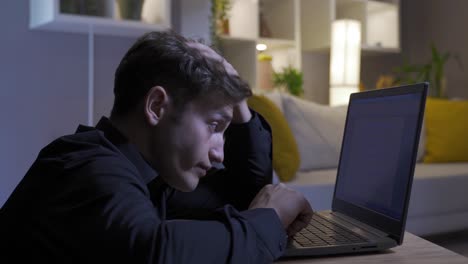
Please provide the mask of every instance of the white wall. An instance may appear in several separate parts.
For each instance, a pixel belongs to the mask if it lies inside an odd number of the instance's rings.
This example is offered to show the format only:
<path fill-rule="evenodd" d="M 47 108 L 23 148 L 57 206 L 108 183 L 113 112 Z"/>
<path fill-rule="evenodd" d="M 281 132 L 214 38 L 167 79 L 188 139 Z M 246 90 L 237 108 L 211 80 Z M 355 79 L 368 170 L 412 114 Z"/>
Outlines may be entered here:
<path fill-rule="evenodd" d="M 434 42 L 440 51 L 449 52 L 453 54 L 458 54 L 464 66 L 464 70 L 460 68 L 455 60 L 451 59 L 446 65 L 447 91 L 449 97 L 457 97 L 468 98 L 468 36 L 466 27 L 468 24 L 468 1 L 464 0 L 408 0 L 403 2 L 403 37 L 404 57 L 415 63 L 423 63 L 429 60 L 431 55 L 430 50 L 430 43 Z"/>
<path fill-rule="evenodd" d="M 52 140 L 65 134 L 73 133 L 78 125 L 87 123 L 88 71 L 88 40 L 86 35 L 55 32 L 35 31 L 28 30 L 29 16 L 29 1 L 2 1 L 0 12 L 0 89 L 0 204 L 1 207 L 37 156 L 38 152 Z M 95 102 L 94 122 L 102 115 L 109 113 L 113 98 L 112 93 L 114 71 L 124 53 L 135 39 L 97 36 L 95 40 L 95 68 L 94 72 Z"/>

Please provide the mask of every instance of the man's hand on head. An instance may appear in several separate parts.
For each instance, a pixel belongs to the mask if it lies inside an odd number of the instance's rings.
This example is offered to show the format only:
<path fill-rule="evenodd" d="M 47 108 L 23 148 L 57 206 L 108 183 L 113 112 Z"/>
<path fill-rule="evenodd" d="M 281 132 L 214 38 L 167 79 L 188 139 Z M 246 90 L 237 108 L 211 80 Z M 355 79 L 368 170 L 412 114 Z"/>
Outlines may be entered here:
<path fill-rule="evenodd" d="M 216 60 L 221 62 L 224 66 L 226 70 L 226 71 L 229 75 L 238 76 L 238 73 L 231 64 L 220 55 L 213 50 L 213 49 L 208 46 L 201 43 L 195 42 L 189 42 L 188 45 L 189 46 L 198 50 L 205 56 L 210 59 Z"/>
<path fill-rule="evenodd" d="M 232 65 L 225 59 L 208 46 L 201 43 L 195 42 L 189 42 L 188 44 L 189 46 L 198 50 L 205 56 L 210 59 L 216 60 L 222 62 L 228 74 L 234 76 L 238 76 L 238 73 Z M 238 124 L 245 123 L 251 120 L 252 116 L 247 104 L 247 100 L 245 99 L 235 105 L 234 104 L 233 113 L 233 117 L 231 122 L 234 124 Z"/>
<path fill-rule="evenodd" d="M 233 111 L 233 117 L 231 122 L 234 124 L 239 124 L 249 122 L 252 117 L 252 115 L 248 107 L 246 98 L 234 106 Z"/>

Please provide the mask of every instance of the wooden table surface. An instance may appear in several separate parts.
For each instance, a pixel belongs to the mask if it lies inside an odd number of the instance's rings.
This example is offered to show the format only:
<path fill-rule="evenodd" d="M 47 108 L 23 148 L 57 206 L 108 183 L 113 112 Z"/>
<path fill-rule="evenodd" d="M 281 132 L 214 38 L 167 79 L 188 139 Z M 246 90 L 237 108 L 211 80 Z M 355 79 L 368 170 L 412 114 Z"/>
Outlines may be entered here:
<path fill-rule="evenodd" d="M 432 264 L 456 264 L 461 263 L 468 264 L 468 258 L 448 250 L 430 242 L 407 232 L 406 231 L 403 243 L 402 245 L 385 251 L 373 253 L 322 257 L 315 257 L 281 260 L 274 263 L 293 264 L 304 264 L 309 263 L 320 264 L 343 263 L 364 264 L 368 263 L 377 264 L 385 263 Z"/>

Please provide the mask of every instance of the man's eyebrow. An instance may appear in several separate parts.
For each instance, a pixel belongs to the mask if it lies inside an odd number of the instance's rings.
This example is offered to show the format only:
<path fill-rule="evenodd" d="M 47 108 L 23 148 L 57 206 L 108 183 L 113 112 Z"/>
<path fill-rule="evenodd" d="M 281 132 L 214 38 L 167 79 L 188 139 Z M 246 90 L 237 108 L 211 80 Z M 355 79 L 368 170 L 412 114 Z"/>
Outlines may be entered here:
<path fill-rule="evenodd" d="M 215 114 L 219 116 L 226 121 L 231 121 L 233 117 L 232 113 L 224 112 L 226 111 L 220 111 L 216 112 L 217 113 Z"/>
<path fill-rule="evenodd" d="M 222 113 L 223 118 L 229 121 L 232 120 L 233 116 L 233 114 L 231 113 Z"/>

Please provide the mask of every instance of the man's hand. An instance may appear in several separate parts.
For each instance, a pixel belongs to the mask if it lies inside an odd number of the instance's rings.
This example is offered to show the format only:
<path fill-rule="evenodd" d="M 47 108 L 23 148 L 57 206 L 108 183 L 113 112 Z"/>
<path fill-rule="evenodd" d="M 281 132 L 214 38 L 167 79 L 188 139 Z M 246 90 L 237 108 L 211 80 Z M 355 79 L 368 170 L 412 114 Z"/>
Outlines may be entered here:
<path fill-rule="evenodd" d="M 308 225 L 313 213 L 313 211 L 309 203 L 301 193 L 285 186 L 285 185 L 281 183 L 276 185 L 267 185 L 263 188 L 260 191 L 250 204 L 249 209 L 262 208 L 271 208 L 275 210 L 284 227 L 290 237 Z"/>
<path fill-rule="evenodd" d="M 225 60 L 222 56 L 217 53 L 211 48 L 208 46 L 201 43 L 195 42 L 188 42 L 187 45 L 200 51 L 202 55 L 203 55 L 210 59 L 222 62 L 226 70 L 226 71 L 229 75 L 238 76 L 237 72 L 232 65 Z"/>
<path fill-rule="evenodd" d="M 239 124 L 249 122 L 252 117 L 252 115 L 248 107 L 246 99 L 244 99 L 239 103 L 235 105 L 234 104 L 233 113 L 233 117 L 231 122 L 234 124 Z"/>
<path fill-rule="evenodd" d="M 234 67 L 221 56 L 209 47 L 203 44 L 196 42 L 189 42 L 188 45 L 193 48 L 197 49 L 205 56 L 210 59 L 215 60 L 222 62 L 226 70 L 229 75 L 238 76 L 238 72 L 234 68 Z M 235 105 L 234 104 L 232 123 L 237 124 L 249 122 L 252 117 L 251 113 L 248 107 L 246 99 L 242 101 Z"/>

